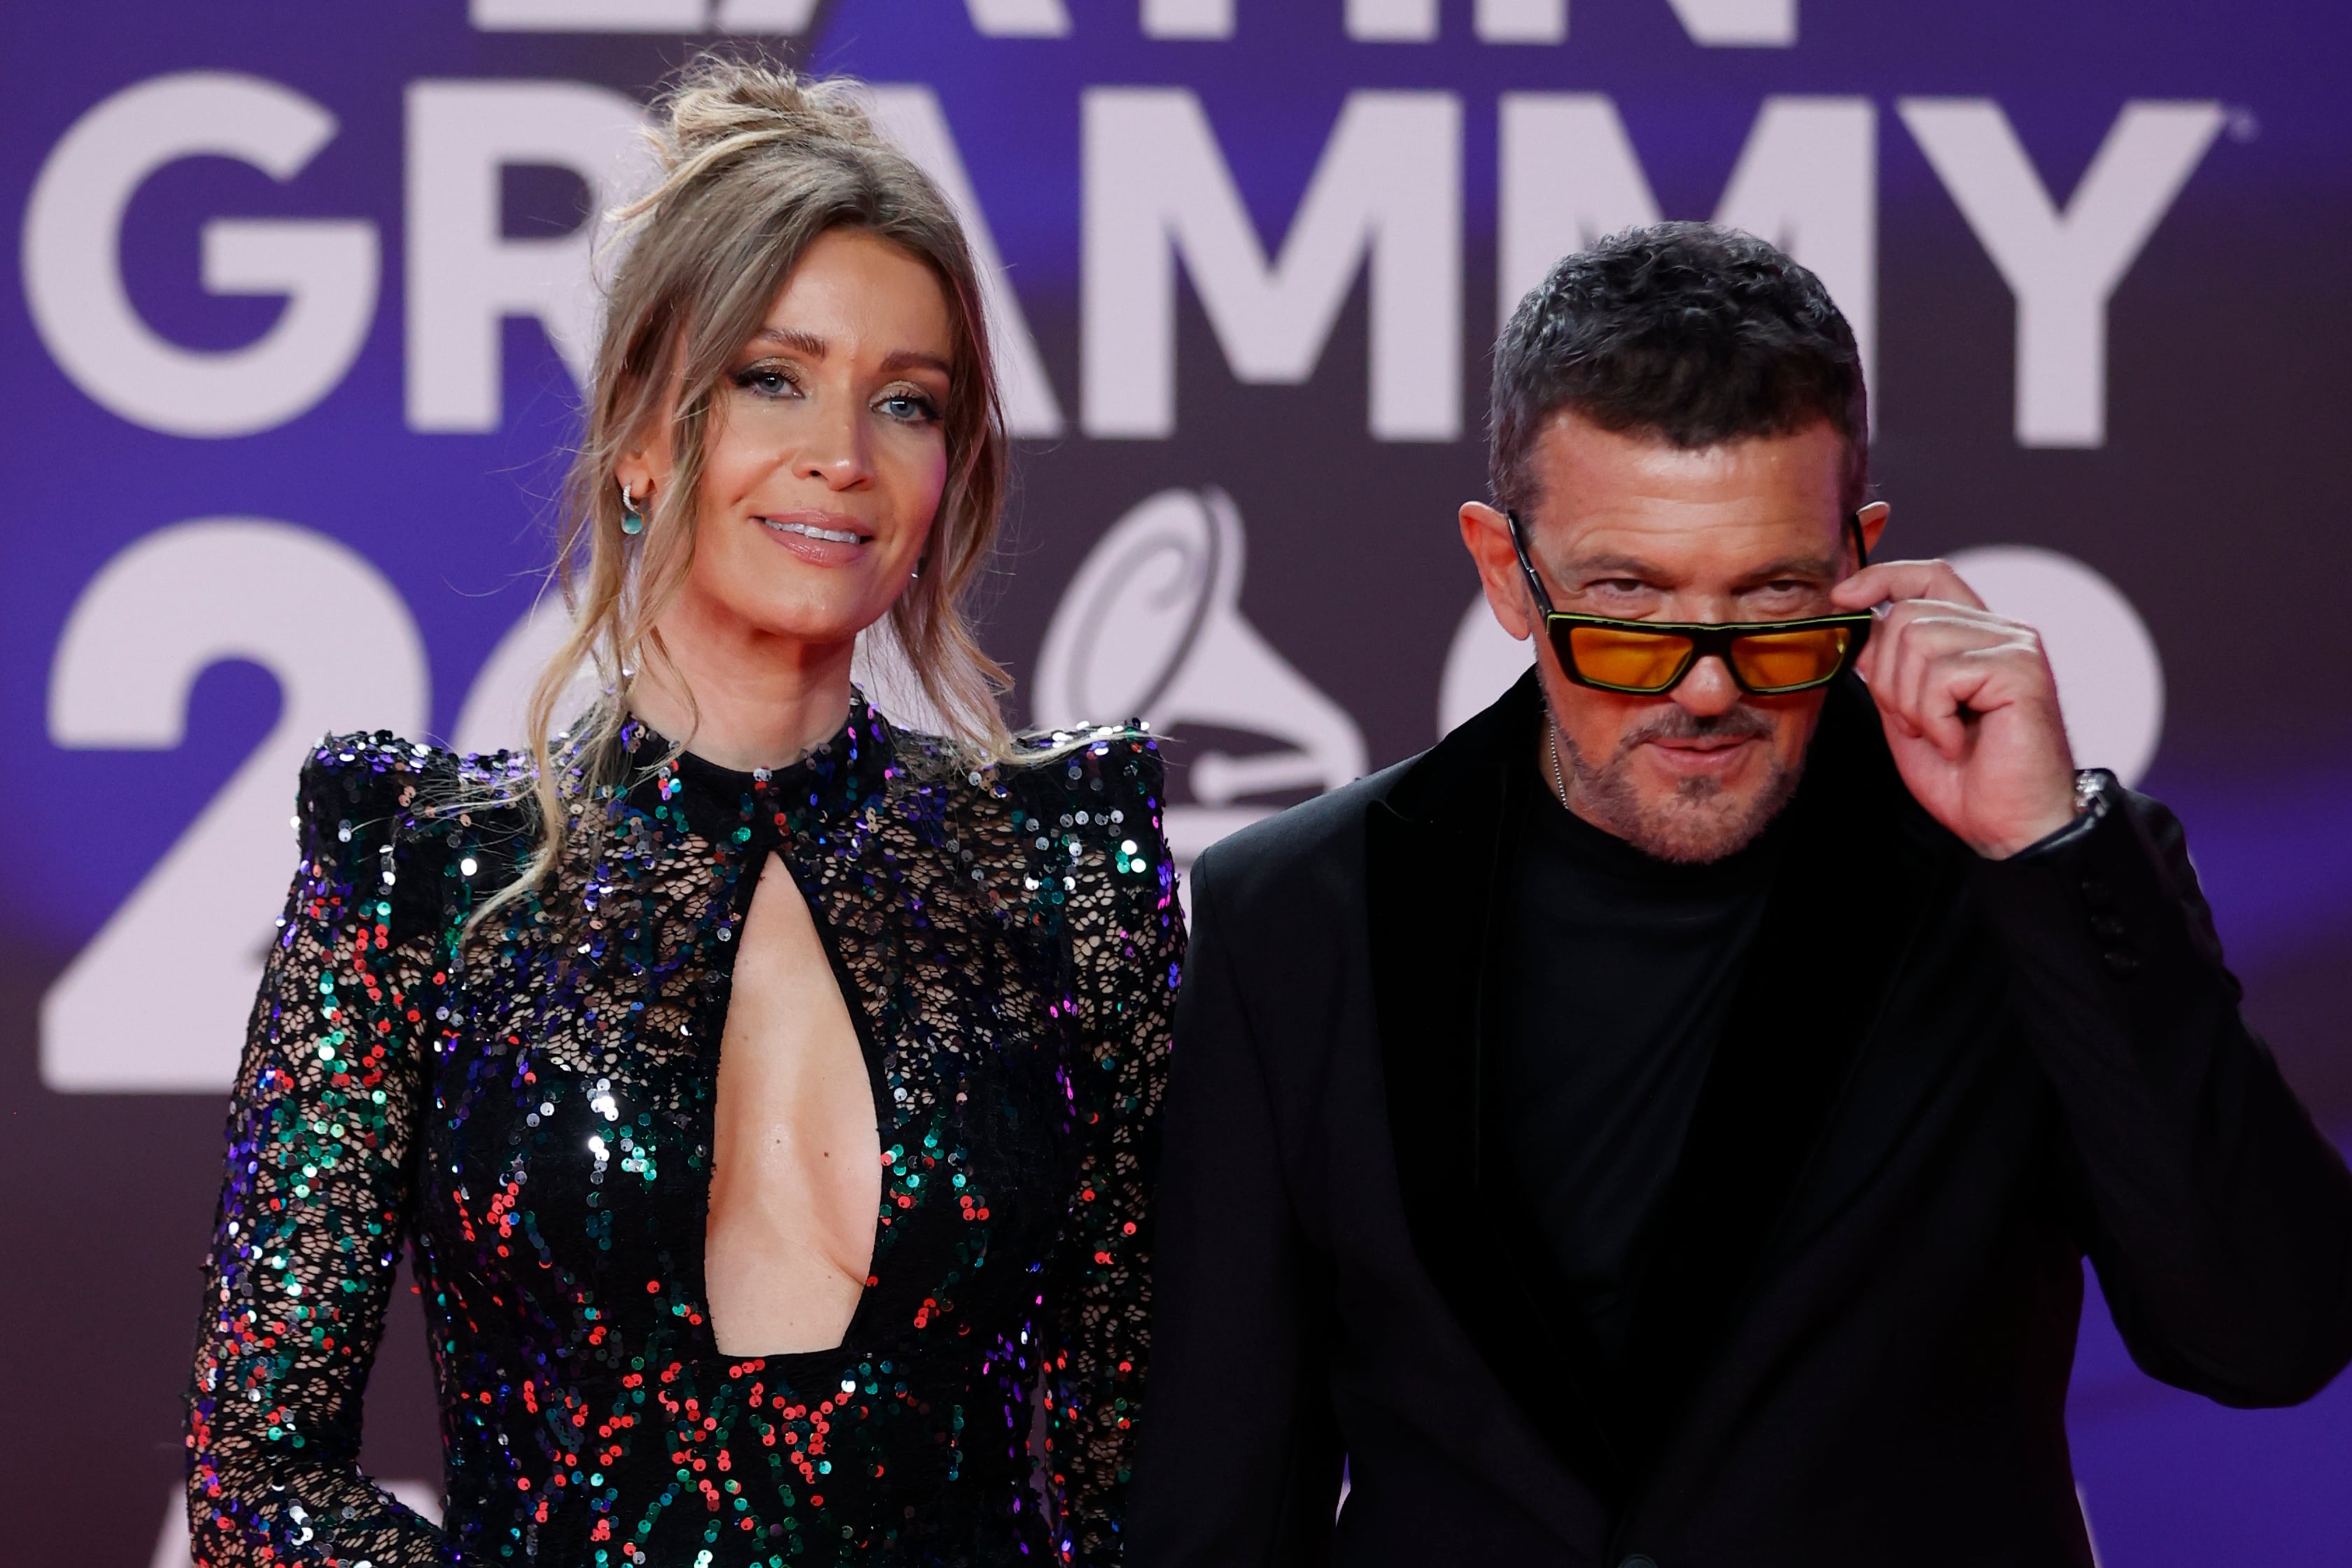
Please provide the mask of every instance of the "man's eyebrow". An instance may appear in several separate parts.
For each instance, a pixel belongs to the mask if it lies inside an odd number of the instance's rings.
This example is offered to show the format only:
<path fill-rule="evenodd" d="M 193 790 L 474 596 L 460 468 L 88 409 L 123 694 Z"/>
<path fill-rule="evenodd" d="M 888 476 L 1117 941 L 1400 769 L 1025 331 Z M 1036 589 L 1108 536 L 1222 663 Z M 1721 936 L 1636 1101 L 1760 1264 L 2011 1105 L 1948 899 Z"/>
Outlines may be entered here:
<path fill-rule="evenodd" d="M 1609 577 L 1612 576 L 1632 578 L 1654 584 L 1668 580 L 1673 575 L 1654 562 L 1630 556 L 1605 553 L 1576 556 L 1562 565 L 1562 576 L 1572 578 Z"/>
<path fill-rule="evenodd" d="M 1810 556 L 1785 558 L 1744 575 L 1741 586 L 1757 586 L 1785 579 L 1834 579 L 1840 575 L 1837 559 L 1830 557 Z"/>

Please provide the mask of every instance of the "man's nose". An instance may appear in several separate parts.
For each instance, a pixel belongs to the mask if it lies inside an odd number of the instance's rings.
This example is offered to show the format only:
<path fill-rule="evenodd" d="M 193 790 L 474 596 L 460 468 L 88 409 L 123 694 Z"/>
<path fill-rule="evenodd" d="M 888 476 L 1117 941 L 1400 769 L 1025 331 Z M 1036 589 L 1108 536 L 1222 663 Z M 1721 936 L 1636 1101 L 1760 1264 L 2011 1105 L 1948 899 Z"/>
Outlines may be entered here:
<path fill-rule="evenodd" d="M 1730 710 L 1741 699 L 1741 691 L 1721 657 L 1710 655 L 1700 658 L 1673 692 L 1673 700 L 1686 711 L 1697 716 L 1717 716 Z"/>

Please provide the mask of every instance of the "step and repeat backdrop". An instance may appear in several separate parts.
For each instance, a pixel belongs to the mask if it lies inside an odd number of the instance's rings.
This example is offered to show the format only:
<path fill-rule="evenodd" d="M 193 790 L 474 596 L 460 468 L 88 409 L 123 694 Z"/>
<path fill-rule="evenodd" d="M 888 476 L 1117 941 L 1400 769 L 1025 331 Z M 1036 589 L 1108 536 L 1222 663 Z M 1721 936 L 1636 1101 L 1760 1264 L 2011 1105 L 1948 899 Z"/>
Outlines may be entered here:
<path fill-rule="evenodd" d="M 1486 350 L 1503 313 L 1562 251 L 1658 216 L 1715 216 L 1780 241 L 1830 284 L 1870 355 L 1889 552 L 1953 556 L 1993 604 L 2045 627 L 2079 754 L 2166 796 L 2183 814 L 2254 1016 L 2325 1125 L 2352 1134 L 2352 622 L 2341 607 L 2352 567 L 2352 123 L 2340 110 L 2352 16 L 2325 4 L 1994 0 L 1964 8 L 1768 0 L 429 0 L 374 7 L 14 0 L 0 198 L 17 228 L 0 308 L 5 616 L 0 616 L 0 1373 L 7 1562 L 110 1568 L 180 1563 L 178 1405 L 217 1171 L 226 1083 L 294 852 L 287 824 L 299 756 L 326 729 L 376 727 L 486 748 L 518 734 L 520 696 L 560 625 L 536 575 L 596 321 L 593 216 L 639 186 L 643 102 L 695 49 L 723 42 L 861 78 L 877 116 L 962 207 L 988 271 L 1021 462 L 1013 527 L 985 620 L 1031 723 L 1144 715 L 1171 736 L 1180 851 L 1421 748 L 1507 685 L 1528 656 L 1490 624 L 1454 533 L 1453 508 L 1480 492 Z M 2084 1504 L 2106 1565 L 2336 1562 L 2351 1531 L 2352 1395 L 2290 1413 L 2222 1413 L 2139 1377 L 2092 1304 L 2072 1413 Z M 430 1497 L 438 1461 L 418 1314 L 403 1300 L 370 1395 L 369 1462 L 412 1496 Z"/>

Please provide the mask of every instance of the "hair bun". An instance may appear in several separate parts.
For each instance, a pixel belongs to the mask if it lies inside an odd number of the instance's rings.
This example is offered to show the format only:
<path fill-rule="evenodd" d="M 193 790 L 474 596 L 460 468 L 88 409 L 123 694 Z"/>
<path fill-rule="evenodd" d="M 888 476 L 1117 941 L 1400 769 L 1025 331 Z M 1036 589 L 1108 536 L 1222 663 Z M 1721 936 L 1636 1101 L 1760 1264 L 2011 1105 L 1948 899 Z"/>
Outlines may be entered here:
<path fill-rule="evenodd" d="M 708 162 L 760 143 L 782 140 L 829 141 L 872 144 L 879 139 L 857 98 L 856 84 L 839 79 L 808 80 L 789 68 L 721 57 L 705 57 L 689 66 L 674 87 L 657 102 L 656 136 L 665 170 L 674 173 L 686 164 Z"/>

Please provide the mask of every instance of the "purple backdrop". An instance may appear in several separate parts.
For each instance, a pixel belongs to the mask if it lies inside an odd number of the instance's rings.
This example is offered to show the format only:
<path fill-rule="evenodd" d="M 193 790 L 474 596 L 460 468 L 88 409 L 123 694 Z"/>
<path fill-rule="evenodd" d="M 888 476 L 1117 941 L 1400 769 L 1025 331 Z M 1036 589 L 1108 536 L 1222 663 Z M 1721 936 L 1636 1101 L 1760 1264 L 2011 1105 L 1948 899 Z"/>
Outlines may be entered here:
<path fill-rule="evenodd" d="M 369 7 L 17 3 L 0 190 L 20 229 L 0 310 L 0 377 L 18 444 L 3 521 L 12 611 L 0 624 L 0 720 L 18 740 L 0 783 L 0 1082 L 7 1094 L 1 1342 L 14 1353 L 0 1460 L 12 1562 L 168 1565 L 184 1377 L 237 1023 L 292 856 L 283 828 L 301 744 L 331 724 L 495 741 L 546 622 L 526 623 L 592 312 L 581 214 L 627 188 L 632 101 L 714 32 L 742 33 L 873 83 L 885 121 L 968 203 L 999 259 L 1022 444 L 1014 530 L 987 627 L 1039 720 L 1144 711 L 1176 737 L 1179 848 L 1423 746 L 1506 682 L 1520 652 L 1479 623 L 1451 511 L 1482 486 L 1482 383 L 1500 298 L 1576 236 L 1654 214 L 1726 217 L 1780 238 L 1822 273 L 1874 343 L 1879 473 L 1900 553 L 1962 553 L 1995 602 L 2047 622 L 2078 751 L 2140 777 L 2183 816 L 2253 1015 L 2326 1126 L 2352 1134 L 2344 967 L 2352 952 L 2352 700 L 2345 695 L 2352 354 L 2352 124 L 2339 110 L 2352 13 L 2308 3 L 1876 6 L 1852 0 L 470 0 Z M 2107 1566 L 2340 1560 L 2351 1533 L 2352 1392 L 2287 1413 L 2227 1413 L 2141 1378 L 2093 1303 L 2072 1408 L 2084 1504 Z M 437 1473 L 419 1314 L 401 1299 L 371 1394 L 368 1461 L 394 1479 Z"/>

